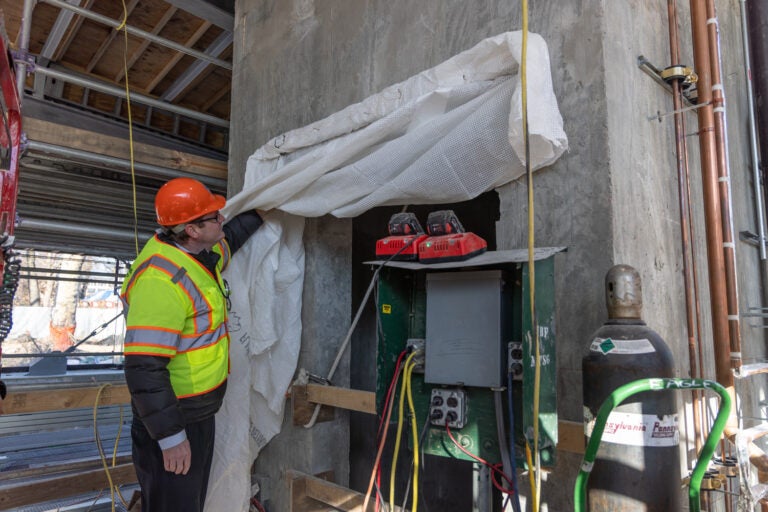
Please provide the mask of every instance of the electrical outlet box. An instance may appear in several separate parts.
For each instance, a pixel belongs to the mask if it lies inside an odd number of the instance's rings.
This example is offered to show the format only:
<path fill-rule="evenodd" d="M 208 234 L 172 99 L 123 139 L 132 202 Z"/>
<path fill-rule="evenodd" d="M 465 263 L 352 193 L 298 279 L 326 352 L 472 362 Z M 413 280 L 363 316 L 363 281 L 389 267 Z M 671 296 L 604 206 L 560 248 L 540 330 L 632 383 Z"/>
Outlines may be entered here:
<path fill-rule="evenodd" d="M 432 388 L 429 413 L 431 424 L 437 426 L 448 426 L 452 428 L 460 429 L 464 427 L 466 423 L 467 400 L 465 391 L 461 389 L 452 389 Z"/>
<path fill-rule="evenodd" d="M 508 343 L 508 372 L 513 376 L 513 380 L 518 381 L 523 381 L 523 349 L 522 342 L 512 341 Z"/>

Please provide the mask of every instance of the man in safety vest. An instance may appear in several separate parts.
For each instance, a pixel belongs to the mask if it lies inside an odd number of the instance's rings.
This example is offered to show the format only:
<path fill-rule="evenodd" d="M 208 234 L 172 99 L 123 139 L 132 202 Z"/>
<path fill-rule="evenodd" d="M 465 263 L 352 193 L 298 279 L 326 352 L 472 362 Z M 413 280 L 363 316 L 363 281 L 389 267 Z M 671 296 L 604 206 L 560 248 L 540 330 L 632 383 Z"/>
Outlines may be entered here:
<path fill-rule="evenodd" d="M 126 314 L 125 375 L 131 395 L 134 418 L 131 431 L 133 461 L 140 486 L 143 512 L 197 512 L 203 510 L 212 460 L 215 428 L 214 415 L 221 407 L 227 383 L 229 337 L 227 327 L 229 288 L 221 273 L 232 256 L 263 223 L 256 211 L 243 212 L 226 223 L 219 211 L 225 204 L 225 198 L 211 193 L 201 182 L 190 178 L 176 178 L 162 185 L 155 198 L 157 220 L 161 228 L 146 244 L 132 265 L 120 291 Z"/>

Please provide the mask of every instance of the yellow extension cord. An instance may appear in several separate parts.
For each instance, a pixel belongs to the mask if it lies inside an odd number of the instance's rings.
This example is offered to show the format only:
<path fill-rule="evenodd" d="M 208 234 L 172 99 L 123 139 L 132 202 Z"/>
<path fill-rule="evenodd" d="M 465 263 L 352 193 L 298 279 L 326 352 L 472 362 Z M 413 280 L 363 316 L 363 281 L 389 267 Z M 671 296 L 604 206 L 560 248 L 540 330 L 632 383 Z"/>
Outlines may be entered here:
<path fill-rule="evenodd" d="M 402 433 L 404 414 L 404 404 L 406 395 L 408 395 L 410 412 L 413 415 L 412 422 L 414 438 L 414 489 L 413 512 L 416 512 L 418 492 L 417 486 L 418 482 L 418 439 L 417 430 L 415 424 L 415 411 L 413 407 L 413 401 L 410 392 L 410 382 L 412 371 L 415 366 L 412 361 L 418 352 L 413 352 L 406 358 L 403 380 L 401 384 L 400 397 L 398 409 L 398 423 L 390 476 L 390 510 L 395 510 L 395 482 L 396 468 Z"/>
<path fill-rule="evenodd" d="M 129 135 L 129 154 L 132 184 L 132 191 L 134 226 L 134 239 L 136 256 L 139 252 L 138 241 L 138 221 L 136 187 L 134 164 L 134 150 L 130 96 L 127 59 L 128 35 L 126 28 L 128 14 L 126 5 L 124 0 L 122 0 L 124 17 L 121 24 L 116 28 L 117 32 L 123 29 L 125 42 L 123 56 Z M 128 504 L 120 492 L 119 487 L 114 485 L 107 460 L 102 447 L 98 430 L 98 409 L 101 393 L 112 384 L 104 384 L 99 389 L 96 396 L 93 409 L 93 422 L 94 436 L 102 464 L 109 484 L 111 500 L 111 511 L 115 512 L 115 491 L 123 505 L 127 508 Z M 111 467 L 115 467 L 118 447 L 123 424 L 123 409 L 121 405 L 120 410 L 120 423 L 113 450 Z"/>
<path fill-rule="evenodd" d="M 107 388 L 112 386 L 107 382 L 98 389 L 93 408 L 93 422 L 94 436 L 102 465 L 109 483 L 111 502 L 111 511 L 115 512 L 115 492 L 125 507 L 128 508 L 126 501 L 120 492 L 119 487 L 115 485 L 112 479 L 107 460 L 103 450 L 98 429 L 98 408 L 101 394 Z M 122 429 L 123 417 L 123 409 L 121 405 L 120 410 L 120 417 L 119 426 L 113 449 L 111 468 L 116 466 L 117 451 Z"/>
<path fill-rule="evenodd" d="M 541 369 L 540 360 L 540 342 L 535 304 L 534 217 L 533 169 L 530 160 L 530 147 L 527 112 L 527 50 L 528 28 L 528 5 L 527 0 L 521 0 L 522 8 L 522 45 L 520 69 L 521 79 L 521 89 L 522 117 L 528 196 L 528 256 L 529 278 L 529 294 L 531 321 L 531 331 L 528 335 L 529 346 L 533 341 L 535 359 L 533 409 L 533 461 L 531 461 L 531 449 L 526 441 L 526 456 L 529 468 L 529 479 L 531 487 L 533 512 L 540 511 L 541 465 L 539 446 L 539 422 Z"/>
<path fill-rule="evenodd" d="M 124 15 L 121 25 L 116 28 L 117 31 L 123 30 L 124 34 L 124 47 L 123 58 L 125 81 L 126 103 L 128 118 L 129 142 L 129 156 L 131 175 L 134 225 L 134 240 L 136 256 L 138 257 L 139 252 L 138 231 L 137 196 L 134 163 L 134 147 L 132 123 L 132 112 L 129 83 L 129 73 L 127 61 L 128 35 L 126 27 L 128 13 L 125 0 L 122 0 Z"/>

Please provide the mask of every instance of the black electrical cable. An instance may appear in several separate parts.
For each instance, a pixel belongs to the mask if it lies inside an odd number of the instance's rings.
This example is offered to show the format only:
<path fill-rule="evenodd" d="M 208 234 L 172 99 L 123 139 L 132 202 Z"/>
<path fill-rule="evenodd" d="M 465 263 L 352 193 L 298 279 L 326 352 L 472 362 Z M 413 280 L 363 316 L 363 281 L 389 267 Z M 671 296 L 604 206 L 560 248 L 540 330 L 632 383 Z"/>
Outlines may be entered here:
<path fill-rule="evenodd" d="M 13 323 L 12 312 L 13 314 L 13 301 L 18 285 L 20 277 L 21 260 L 13 249 L 13 243 L 7 244 L 8 238 L 6 235 L 0 244 L 4 250 L 4 258 L 5 262 L 2 279 L 2 285 L 0 285 L 0 373 L 2 370 L 2 344 L 5 340 L 12 329 Z M 4 399 L 7 393 L 7 387 L 0 379 L 0 399 Z"/>

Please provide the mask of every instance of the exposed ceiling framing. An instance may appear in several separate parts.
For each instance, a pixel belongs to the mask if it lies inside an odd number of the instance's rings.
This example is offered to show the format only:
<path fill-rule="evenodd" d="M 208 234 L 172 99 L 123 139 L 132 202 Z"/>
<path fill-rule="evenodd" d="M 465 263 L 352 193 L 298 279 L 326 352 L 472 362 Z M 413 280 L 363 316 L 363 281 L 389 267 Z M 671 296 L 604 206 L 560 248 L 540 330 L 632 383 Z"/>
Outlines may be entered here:
<path fill-rule="evenodd" d="M 137 232 L 140 246 L 155 228 L 152 198 L 158 186 L 171 177 L 194 174 L 219 193 L 226 189 L 226 157 L 228 145 L 233 17 L 231 0 L 0 0 L 7 34 L 18 66 L 24 93 L 22 111 L 29 144 L 21 160 L 18 210 L 21 222 L 17 228 L 17 243 L 20 247 L 111 255 L 129 260 L 135 253 Z M 134 140 L 136 195 L 134 200 L 129 147 L 129 120 Z"/>

